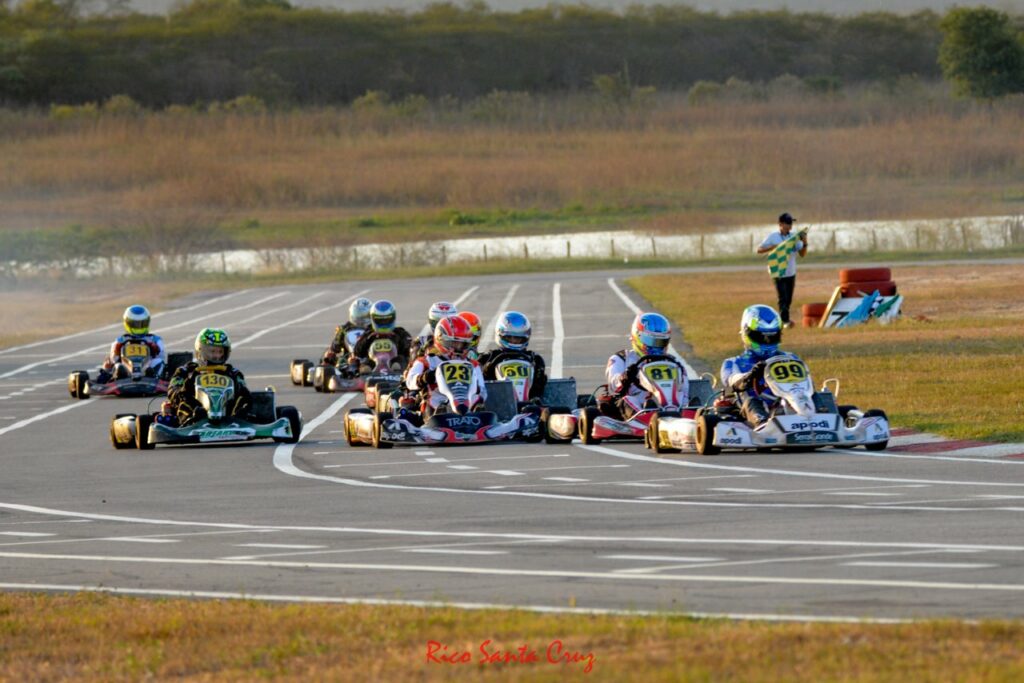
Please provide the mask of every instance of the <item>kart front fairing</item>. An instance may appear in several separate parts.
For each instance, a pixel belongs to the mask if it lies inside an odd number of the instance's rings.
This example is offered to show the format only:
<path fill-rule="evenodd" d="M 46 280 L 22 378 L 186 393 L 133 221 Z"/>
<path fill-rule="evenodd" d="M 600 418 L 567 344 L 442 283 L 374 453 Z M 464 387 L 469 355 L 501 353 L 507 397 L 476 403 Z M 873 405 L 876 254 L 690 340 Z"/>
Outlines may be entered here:
<path fill-rule="evenodd" d="M 88 381 L 88 396 L 101 396 L 140 397 L 162 394 L 166 394 L 168 386 L 168 380 L 158 377 L 143 377 L 139 378 L 130 378 L 113 380 L 106 383 L 102 383 L 92 380 Z"/>
<path fill-rule="evenodd" d="M 437 414 L 426 421 L 422 427 L 417 426 L 407 419 L 395 417 L 382 420 L 380 437 L 382 441 L 399 444 L 466 444 L 527 438 L 537 434 L 540 427 L 539 416 L 529 413 L 519 413 L 507 422 L 500 422 L 495 414 L 490 412 L 476 412 L 463 415 L 451 413 Z"/>
<path fill-rule="evenodd" d="M 267 424 L 260 424 L 238 418 L 216 423 L 204 418 L 184 426 L 174 427 L 154 422 L 150 427 L 149 442 L 156 444 L 177 444 L 243 441 L 265 438 L 287 438 L 293 436 L 289 420 L 283 417 Z"/>

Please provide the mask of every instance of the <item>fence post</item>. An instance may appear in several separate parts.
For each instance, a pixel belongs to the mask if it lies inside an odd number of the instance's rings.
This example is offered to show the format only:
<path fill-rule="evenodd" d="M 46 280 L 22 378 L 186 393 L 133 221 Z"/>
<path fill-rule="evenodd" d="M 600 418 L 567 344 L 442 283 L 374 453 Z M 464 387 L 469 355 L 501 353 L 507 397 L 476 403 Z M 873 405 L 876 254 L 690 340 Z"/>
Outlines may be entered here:
<path fill-rule="evenodd" d="M 872 243 L 872 251 L 877 252 L 878 247 L 877 238 L 877 234 L 876 230 L 872 229 L 871 233 Z"/>
<path fill-rule="evenodd" d="M 488 262 L 488 254 L 487 245 L 485 242 L 483 245 L 483 259 L 485 263 Z"/>
<path fill-rule="evenodd" d="M 528 244 L 525 242 L 523 242 L 523 250 L 524 258 L 525 260 L 529 260 L 529 255 Z"/>
<path fill-rule="evenodd" d="M 442 265 L 446 264 L 447 260 L 446 245 L 442 243 L 441 248 L 441 261 Z"/>
<path fill-rule="evenodd" d="M 570 240 L 566 240 L 566 257 L 567 259 L 571 258 L 571 242 Z"/>
<path fill-rule="evenodd" d="M 404 246 L 400 246 L 400 267 L 404 268 L 405 264 L 405 253 Z"/>
<path fill-rule="evenodd" d="M 833 230 L 831 235 L 830 244 L 830 250 L 832 254 L 836 253 L 837 249 L 837 234 L 835 230 Z"/>
<path fill-rule="evenodd" d="M 700 258 L 703 260 L 705 257 L 705 235 L 702 233 L 700 236 Z"/>
<path fill-rule="evenodd" d="M 963 246 L 964 250 L 969 251 L 973 250 L 969 247 L 968 232 L 966 223 L 961 223 L 960 227 L 963 240 Z"/>
<path fill-rule="evenodd" d="M 615 258 L 616 254 L 615 253 L 615 243 L 613 238 L 611 241 L 610 239 L 610 256 L 611 258 Z"/>
<path fill-rule="evenodd" d="M 354 247 L 352 251 L 353 257 L 354 270 L 359 270 L 359 254 L 358 249 Z"/>
<path fill-rule="evenodd" d="M 749 248 L 748 253 L 750 253 L 754 252 L 754 237 L 753 233 L 749 233 Z"/>
<path fill-rule="evenodd" d="M 920 251 L 921 247 L 921 232 L 920 225 L 915 225 L 915 246 L 916 250 Z"/>
<path fill-rule="evenodd" d="M 651 238 L 652 253 L 652 257 L 656 259 L 658 255 L 657 252 L 656 238 L 653 235 Z"/>

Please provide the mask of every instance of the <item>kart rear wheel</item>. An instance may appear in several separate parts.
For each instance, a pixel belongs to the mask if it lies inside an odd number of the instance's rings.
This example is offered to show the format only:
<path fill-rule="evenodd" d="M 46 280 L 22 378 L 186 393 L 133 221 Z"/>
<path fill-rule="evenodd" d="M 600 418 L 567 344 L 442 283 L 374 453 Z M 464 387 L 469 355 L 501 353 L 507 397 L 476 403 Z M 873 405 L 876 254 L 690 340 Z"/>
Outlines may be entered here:
<path fill-rule="evenodd" d="M 126 443 L 123 443 L 117 440 L 115 434 L 114 425 L 118 419 L 126 417 L 134 417 L 134 414 L 117 414 L 111 419 L 110 430 L 110 439 L 113 447 L 117 450 L 131 449 L 135 447 L 135 443 L 130 442 Z"/>
<path fill-rule="evenodd" d="M 885 441 L 865 444 L 865 449 L 869 451 L 880 451 L 885 449 L 888 445 L 888 440 Z M 871 409 L 864 412 L 864 417 L 877 417 L 888 418 L 885 412 L 879 409 Z"/>
<path fill-rule="evenodd" d="M 87 387 L 89 379 L 88 372 L 79 370 L 72 372 L 69 376 L 68 386 L 71 397 L 82 400 L 89 398 L 87 391 Z"/>
<path fill-rule="evenodd" d="M 301 415 L 298 410 L 292 406 L 281 406 L 276 408 L 275 413 L 277 419 L 285 418 L 288 419 L 291 429 L 292 437 L 274 437 L 274 441 L 280 443 L 296 443 L 301 439 L 302 423 Z"/>
<path fill-rule="evenodd" d="M 393 447 L 392 443 L 381 440 L 382 425 L 384 420 L 391 418 L 391 413 L 377 412 L 374 417 L 374 421 L 372 433 L 372 446 L 377 449 L 389 449 Z"/>
<path fill-rule="evenodd" d="M 312 381 L 311 372 L 313 367 L 313 363 L 307 360 L 302 362 L 301 369 L 301 386 L 312 386 Z"/>
<path fill-rule="evenodd" d="M 715 429 L 720 420 L 718 416 L 710 414 L 701 414 L 697 419 L 696 442 L 698 453 L 702 455 L 716 455 L 721 453 L 721 448 L 713 443 Z"/>
<path fill-rule="evenodd" d="M 597 408 L 592 406 L 587 406 L 581 410 L 578 425 L 579 438 L 583 444 L 599 444 L 602 440 L 593 436 L 593 420 L 601 415 Z"/>
<path fill-rule="evenodd" d="M 373 411 L 367 408 L 355 408 L 347 411 L 344 422 L 346 442 L 351 447 L 361 447 L 365 445 L 362 442 L 354 439 L 350 422 L 349 416 L 355 414 L 373 414 Z"/>
<path fill-rule="evenodd" d="M 567 439 L 554 435 L 550 432 L 549 425 L 550 416 L 558 414 L 568 414 L 572 411 L 563 407 L 557 407 L 555 408 L 545 408 L 541 414 L 541 429 L 545 442 L 549 444 L 560 444 L 571 443 L 572 439 L 571 437 Z"/>
<path fill-rule="evenodd" d="M 155 448 L 155 443 L 149 442 L 149 430 L 153 420 L 153 416 L 148 414 L 141 414 L 136 416 L 136 447 L 140 450 L 151 450 Z"/>
<path fill-rule="evenodd" d="M 659 426 L 660 416 L 655 413 L 652 417 L 645 434 L 645 445 L 659 455 L 667 454 L 680 453 L 679 449 L 662 446 L 659 433 Z"/>

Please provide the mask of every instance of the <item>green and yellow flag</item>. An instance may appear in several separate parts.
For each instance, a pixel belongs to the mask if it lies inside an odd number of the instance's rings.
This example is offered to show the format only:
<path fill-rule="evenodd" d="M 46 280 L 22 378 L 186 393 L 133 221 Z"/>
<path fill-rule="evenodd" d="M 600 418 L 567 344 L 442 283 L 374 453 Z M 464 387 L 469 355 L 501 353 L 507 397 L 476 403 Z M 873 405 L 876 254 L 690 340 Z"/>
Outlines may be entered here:
<path fill-rule="evenodd" d="M 806 228 L 799 233 L 792 233 L 783 241 L 774 247 L 768 254 L 768 265 L 771 276 L 776 279 L 784 277 L 787 269 L 788 261 L 791 255 L 795 251 L 798 242 L 806 232 Z"/>

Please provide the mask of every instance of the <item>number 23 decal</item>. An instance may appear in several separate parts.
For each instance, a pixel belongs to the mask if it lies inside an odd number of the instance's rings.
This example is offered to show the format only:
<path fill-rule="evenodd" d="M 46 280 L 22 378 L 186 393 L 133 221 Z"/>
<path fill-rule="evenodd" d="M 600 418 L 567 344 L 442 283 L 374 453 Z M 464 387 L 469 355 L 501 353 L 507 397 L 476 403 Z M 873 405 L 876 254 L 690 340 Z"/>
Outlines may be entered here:
<path fill-rule="evenodd" d="M 470 382 L 472 374 L 470 365 L 464 364 L 459 364 L 457 365 L 445 365 L 443 369 L 443 374 L 444 378 L 447 383 L 458 382 Z"/>

